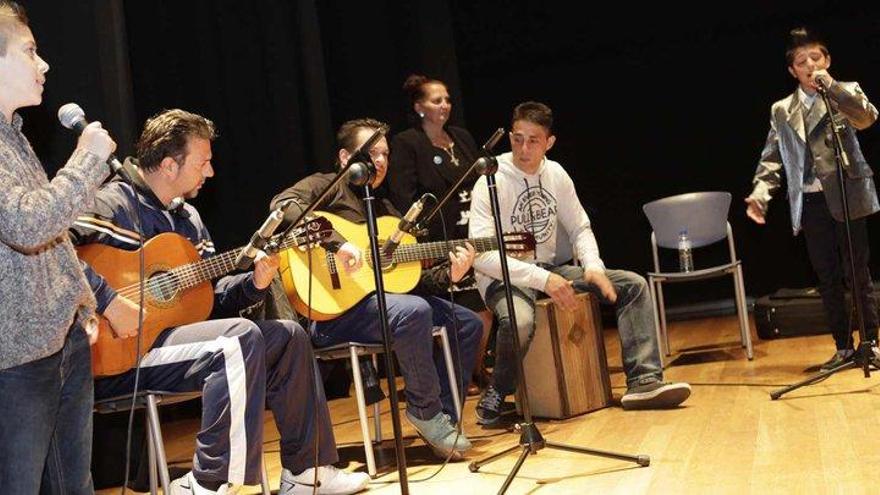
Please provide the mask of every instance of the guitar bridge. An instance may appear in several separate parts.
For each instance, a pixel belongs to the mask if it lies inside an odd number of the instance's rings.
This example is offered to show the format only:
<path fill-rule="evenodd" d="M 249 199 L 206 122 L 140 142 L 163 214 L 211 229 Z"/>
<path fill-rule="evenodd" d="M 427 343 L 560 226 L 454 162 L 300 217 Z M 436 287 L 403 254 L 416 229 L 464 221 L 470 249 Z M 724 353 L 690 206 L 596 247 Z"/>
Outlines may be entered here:
<path fill-rule="evenodd" d="M 325 254 L 332 287 L 335 289 L 340 289 L 341 287 L 335 255 L 328 251 Z"/>

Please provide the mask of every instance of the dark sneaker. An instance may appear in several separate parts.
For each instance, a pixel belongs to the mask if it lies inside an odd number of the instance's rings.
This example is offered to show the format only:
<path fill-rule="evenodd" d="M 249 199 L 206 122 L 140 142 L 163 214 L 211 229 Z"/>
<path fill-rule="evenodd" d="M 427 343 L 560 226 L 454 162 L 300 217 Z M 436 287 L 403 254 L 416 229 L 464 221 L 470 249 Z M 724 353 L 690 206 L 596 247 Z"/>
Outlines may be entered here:
<path fill-rule="evenodd" d="M 831 358 L 820 366 L 820 371 L 826 371 L 834 369 L 846 363 L 852 359 L 856 352 L 852 349 L 844 349 L 842 350 L 837 350 Z"/>
<path fill-rule="evenodd" d="M 513 403 L 504 401 L 504 396 L 491 385 L 486 388 L 476 407 L 477 423 L 483 425 L 494 425 L 505 415 L 511 414 L 516 411 L 516 407 Z"/>
<path fill-rule="evenodd" d="M 679 405 L 687 399 L 691 392 L 690 386 L 686 383 L 670 383 L 659 381 L 629 387 L 621 400 L 622 407 L 627 410 L 646 409 L 664 409 L 673 408 Z"/>
<path fill-rule="evenodd" d="M 870 364 L 875 368 L 880 369 L 880 348 L 875 346 L 871 347 L 871 351 Z"/>

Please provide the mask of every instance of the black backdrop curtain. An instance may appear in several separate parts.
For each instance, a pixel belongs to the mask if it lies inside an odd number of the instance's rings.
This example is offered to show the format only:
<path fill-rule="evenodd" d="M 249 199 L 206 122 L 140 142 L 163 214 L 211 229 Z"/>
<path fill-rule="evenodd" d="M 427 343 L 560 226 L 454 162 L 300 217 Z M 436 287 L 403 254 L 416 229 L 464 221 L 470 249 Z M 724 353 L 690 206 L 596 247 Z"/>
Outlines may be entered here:
<path fill-rule="evenodd" d="M 745 218 L 742 205 L 767 129 L 769 105 L 795 88 L 783 62 L 785 33 L 802 22 L 826 35 L 833 57 L 831 73 L 841 80 L 859 80 L 869 97 L 880 103 L 880 16 L 874 2 L 740 2 L 696 8 L 686 6 L 610 4 L 579 11 L 560 1 L 522 4 L 453 0 L 346 2 L 338 0 L 260 1 L 81 0 L 77 2 L 26 2 L 41 52 L 52 66 L 43 107 L 25 110 L 26 130 L 51 171 L 64 161 L 75 141 L 55 124 L 54 112 L 64 101 L 77 100 L 91 118 L 104 120 L 120 142 L 120 155 L 128 154 L 145 118 L 163 108 L 180 107 L 207 115 L 218 124 L 221 136 L 214 145 L 216 175 L 195 201 L 221 248 L 242 244 L 264 216 L 269 197 L 312 171 L 326 170 L 333 157 L 333 130 L 346 119 L 369 116 L 390 122 L 394 132 L 404 129 L 407 104 L 400 87 L 408 72 L 422 72 L 447 81 L 456 105 L 453 118 L 482 142 L 497 126 L 508 126 L 511 107 L 527 98 L 545 101 L 556 110 L 558 144 L 549 154 L 567 167 L 591 216 L 606 264 L 643 273 L 650 269 L 649 228 L 640 206 L 662 196 L 697 190 L 728 190 L 734 197 L 730 218 L 744 263 L 748 294 L 759 295 L 779 287 L 814 285 L 802 238 L 792 238 L 787 207 L 782 195 L 773 203 L 767 227 L 756 227 Z M 876 126 L 859 134 L 867 159 L 880 164 L 880 140 Z M 708 290 L 690 290 L 678 300 L 729 297 L 730 284 L 724 280 Z M 876 218 L 870 220 L 873 246 L 880 237 Z M 503 140 L 497 151 L 510 149 Z"/>

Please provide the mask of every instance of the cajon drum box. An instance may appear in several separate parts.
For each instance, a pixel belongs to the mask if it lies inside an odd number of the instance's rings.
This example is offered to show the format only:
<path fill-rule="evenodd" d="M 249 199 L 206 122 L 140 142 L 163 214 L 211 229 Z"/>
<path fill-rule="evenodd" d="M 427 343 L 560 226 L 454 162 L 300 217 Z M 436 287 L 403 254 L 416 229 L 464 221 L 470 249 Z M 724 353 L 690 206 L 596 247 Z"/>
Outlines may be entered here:
<path fill-rule="evenodd" d="M 536 332 L 523 364 L 528 386 L 530 410 L 533 416 L 561 419 L 606 407 L 611 403 L 611 390 L 598 300 L 593 294 L 577 294 L 578 308 L 575 312 L 564 311 L 556 307 L 550 298 L 537 301 L 535 309 Z"/>

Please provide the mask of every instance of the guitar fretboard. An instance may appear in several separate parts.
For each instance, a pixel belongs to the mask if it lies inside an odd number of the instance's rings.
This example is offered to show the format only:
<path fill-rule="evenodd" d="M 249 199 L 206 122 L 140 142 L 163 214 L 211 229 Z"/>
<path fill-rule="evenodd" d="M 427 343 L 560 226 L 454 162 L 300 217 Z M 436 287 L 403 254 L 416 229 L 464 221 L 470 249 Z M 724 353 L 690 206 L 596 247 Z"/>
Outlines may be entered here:
<path fill-rule="evenodd" d="M 235 262 L 240 253 L 246 248 L 241 247 L 195 262 L 178 266 L 170 271 L 178 278 L 180 289 L 186 289 L 200 284 L 204 282 L 227 274 L 236 268 Z M 282 250 L 297 245 L 302 241 L 296 236 L 288 236 L 278 246 L 277 250 Z"/>
<path fill-rule="evenodd" d="M 494 237 L 483 237 L 485 238 L 463 239 L 455 239 L 448 242 L 440 241 L 423 243 L 405 244 L 399 246 L 394 252 L 390 261 L 395 264 L 434 259 L 445 258 L 448 252 L 452 251 L 456 247 L 460 246 L 464 247 L 466 243 L 470 243 L 478 253 L 495 250 L 499 247 Z M 365 261 L 367 264 L 371 263 L 371 256 L 367 251 Z M 387 258 L 383 257 L 383 261 L 387 261 Z"/>
<path fill-rule="evenodd" d="M 146 292 L 155 294 L 170 291 L 186 290 L 202 283 L 227 274 L 236 268 L 235 262 L 244 247 L 241 247 L 198 261 L 178 266 L 170 270 L 166 274 L 151 278 L 146 284 Z M 278 246 L 278 251 L 296 245 L 302 242 L 299 236 L 291 235 L 284 239 Z"/>

